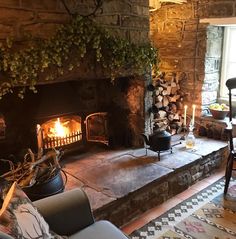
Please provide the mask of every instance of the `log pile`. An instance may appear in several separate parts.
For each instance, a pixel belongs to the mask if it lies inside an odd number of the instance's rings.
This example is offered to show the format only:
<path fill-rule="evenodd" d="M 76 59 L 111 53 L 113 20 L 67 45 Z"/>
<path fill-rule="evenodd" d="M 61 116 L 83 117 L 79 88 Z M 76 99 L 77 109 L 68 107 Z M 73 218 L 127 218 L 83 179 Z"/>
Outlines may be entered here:
<path fill-rule="evenodd" d="M 180 84 L 180 79 L 177 78 L 175 73 L 170 77 L 166 77 L 166 73 L 163 73 L 158 76 L 153 78 L 153 83 L 152 87 L 148 87 L 153 91 L 153 105 L 152 109 L 153 117 L 153 127 L 154 131 L 159 130 L 168 130 L 172 134 L 176 134 L 180 130 L 183 123 L 183 107 L 184 109 L 183 101 L 185 94 L 181 91 Z"/>
<path fill-rule="evenodd" d="M 26 187 L 35 185 L 35 184 L 44 182 L 48 180 L 54 176 L 58 171 L 61 167 L 60 168 L 59 160 L 62 154 L 60 150 L 53 149 L 49 151 L 44 155 L 39 155 L 41 154 L 35 155 L 29 148 L 28 151 L 25 155 L 23 161 L 19 162 L 15 165 L 9 160 L 4 159 L 0 159 L 0 161 L 9 164 L 9 171 L 0 176 L 0 178 L 3 178 L 9 181 L 15 181 L 22 187 Z"/>

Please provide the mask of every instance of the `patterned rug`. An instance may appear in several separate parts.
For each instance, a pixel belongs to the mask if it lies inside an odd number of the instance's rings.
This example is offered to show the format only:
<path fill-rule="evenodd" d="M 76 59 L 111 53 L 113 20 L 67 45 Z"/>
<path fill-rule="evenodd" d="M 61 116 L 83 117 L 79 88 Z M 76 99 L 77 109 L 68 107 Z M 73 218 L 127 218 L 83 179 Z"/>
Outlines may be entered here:
<path fill-rule="evenodd" d="M 226 199 L 223 195 L 224 185 L 224 180 L 223 178 L 184 201 L 139 229 L 133 232 L 130 236 L 131 239 L 204 239 L 236 239 L 236 178 L 231 181 Z"/>

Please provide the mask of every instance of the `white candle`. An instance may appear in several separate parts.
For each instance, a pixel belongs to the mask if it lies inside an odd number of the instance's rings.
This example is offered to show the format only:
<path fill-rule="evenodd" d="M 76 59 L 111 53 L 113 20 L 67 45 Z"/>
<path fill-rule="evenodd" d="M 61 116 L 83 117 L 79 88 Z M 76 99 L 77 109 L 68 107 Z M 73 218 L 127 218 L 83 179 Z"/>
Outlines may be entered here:
<path fill-rule="evenodd" d="M 195 120 L 195 113 L 196 105 L 193 104 L 192 107 L 193 110 L 192 115 L 192 126 L 194 126 Z"/>
<path fill-rule="evenodd" d="M 187 109 L 187 105 L 185 105 L 184 108 L 184 121 L 183 125 L 186 126 L 186 121 Z"/>

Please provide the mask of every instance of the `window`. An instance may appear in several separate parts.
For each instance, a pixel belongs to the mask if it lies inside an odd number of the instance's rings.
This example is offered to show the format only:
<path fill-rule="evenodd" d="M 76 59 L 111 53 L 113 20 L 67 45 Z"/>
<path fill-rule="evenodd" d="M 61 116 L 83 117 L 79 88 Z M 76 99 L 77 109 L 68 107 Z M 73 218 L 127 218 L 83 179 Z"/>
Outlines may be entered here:
<path fill-rule="evenodd" d="M 225 84 L 226 80 L 233 77 L 236 77 L 236 25 L 232 26 L 229 26 L 225 27 L 224 39 L 223 48 L 222 67 L 221 74 L 221 78 L 220 97 L 224 98 L 228 97 L 228 90 Z M 236 90 L 234 90 L 233 94 L 236 95 Z"/>

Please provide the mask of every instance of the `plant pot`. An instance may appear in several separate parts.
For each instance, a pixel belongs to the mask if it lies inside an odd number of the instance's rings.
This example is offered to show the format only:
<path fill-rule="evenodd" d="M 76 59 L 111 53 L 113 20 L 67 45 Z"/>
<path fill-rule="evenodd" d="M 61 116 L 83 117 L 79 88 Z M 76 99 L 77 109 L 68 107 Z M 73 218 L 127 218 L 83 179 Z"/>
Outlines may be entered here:
<path fill-rule="evenodd" d="M 31 200 L 33 201 L 41 199 L 46 197 L 51 196 L 58 193 L 63 192 L 64 188 L 64 181 L 62 176 L 61 171 L 58 171 L 53 177 L 46 181 L 45 182 L 36 184 L 32 186 L 26 187 L 23 188 L 23 190 L 30 199 Z"/>

